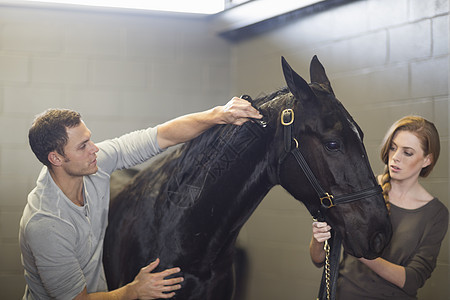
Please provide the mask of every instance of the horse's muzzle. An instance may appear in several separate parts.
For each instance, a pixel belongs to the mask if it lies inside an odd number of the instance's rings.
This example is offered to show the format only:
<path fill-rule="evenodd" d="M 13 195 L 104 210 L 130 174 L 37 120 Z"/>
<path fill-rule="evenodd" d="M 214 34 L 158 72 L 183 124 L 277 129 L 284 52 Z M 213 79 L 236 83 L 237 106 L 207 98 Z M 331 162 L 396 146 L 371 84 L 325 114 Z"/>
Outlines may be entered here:
<path fill-rule="evenodd" d="M 369 245 L 370 249 L 374 254 L 381 255 L 381 253 L 387 244 L 387 240 L 385 236 L 386 235 L 381 232 L 376 232 L 378 233 L 373 234 L 369 242 L 370 243 Z"/>

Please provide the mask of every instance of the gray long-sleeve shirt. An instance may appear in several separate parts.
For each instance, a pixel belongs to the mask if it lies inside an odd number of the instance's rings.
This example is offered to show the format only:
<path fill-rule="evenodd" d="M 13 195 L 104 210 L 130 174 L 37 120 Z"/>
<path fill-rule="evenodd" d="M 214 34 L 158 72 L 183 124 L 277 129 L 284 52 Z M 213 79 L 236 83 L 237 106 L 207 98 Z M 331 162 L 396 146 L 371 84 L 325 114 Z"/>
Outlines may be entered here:
<path fill-rule="evenodd" d="M 103 291 L 107 290 L 102 261 L 103 241 L 108 221 L 110 174 L 117 169 L 127 168 L 138 164 L 161 152 L 156 139 L 157 128 L 148 129 L 134 132 L 115 139 L 102 142 L 98 144 L 99 150 L 97 157 L 98 170 L 95 174 L 83 177 L 84 189 L 84 207 L 79 207 L 69 200 L 55 183 L 46 166 L 42 169 L 35 187 L 28 196 L 28 200 L 20 222 L 19 239 L 25 278 L 27 285 L 25 290 L 24 299 L 72 299 L 80 293 L 86 285 L 88 293 Z"/>
<path fill-rule="evenodd" d="M 337 290 L 337 299 L 348 300 L 365 299 L 393 299 L 397 300 L 416 299 L 417 291 L 431 275 L 434 270 L 442 241 L 447 231 L 449 218 L 448 209 L 436 198 L 421 207 L 416 209 L 404 209 L 391 204 L 390 217 L 393 229 L 393 235 L 391 241 L 384 251 L 381 257 L 388 261 L 405 267 L 406 279 L 404 287 L 400 288 L 382 278 L 353 256 L 345 255 L 340 267 Z"/>

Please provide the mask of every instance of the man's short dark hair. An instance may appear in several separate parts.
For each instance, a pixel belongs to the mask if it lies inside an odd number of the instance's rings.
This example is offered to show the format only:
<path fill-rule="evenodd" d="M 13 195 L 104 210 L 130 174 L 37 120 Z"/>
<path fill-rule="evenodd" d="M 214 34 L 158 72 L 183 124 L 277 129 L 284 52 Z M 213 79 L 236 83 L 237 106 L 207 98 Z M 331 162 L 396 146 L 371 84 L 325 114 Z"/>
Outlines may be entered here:
<path fill-rule="evenodd" d="M 29 131 L 28 138 L 32 150 L 40 162 L 51 168 L 51 164 L 48 159 L 48 154 L 53 151 L 65 156 L 64 152 L 64 148 L 68 141 L 67 128 L 72 128 L 78 126 L 81 122 L 81 115 L 77 112 L 66 109 L 49 109 L 36 117 Z"/>

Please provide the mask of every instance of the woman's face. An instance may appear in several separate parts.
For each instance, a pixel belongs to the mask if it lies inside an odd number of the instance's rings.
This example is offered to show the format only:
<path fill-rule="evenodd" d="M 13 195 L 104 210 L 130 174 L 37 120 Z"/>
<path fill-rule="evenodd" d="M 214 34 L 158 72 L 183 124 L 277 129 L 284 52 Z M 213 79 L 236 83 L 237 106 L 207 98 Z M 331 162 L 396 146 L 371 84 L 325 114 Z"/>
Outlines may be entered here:
<path fill-rule="evenodd" d="M 394 136 L 389 152 L 389 170 L 391 179 L 398 180 L 409 180 L 407 179 L 417 180 L 422 169 L 431 163 L 430 155 L 424 156 L 424 155 L 419 138 L 414 134 L 408 131 L 398 131 Z"/>

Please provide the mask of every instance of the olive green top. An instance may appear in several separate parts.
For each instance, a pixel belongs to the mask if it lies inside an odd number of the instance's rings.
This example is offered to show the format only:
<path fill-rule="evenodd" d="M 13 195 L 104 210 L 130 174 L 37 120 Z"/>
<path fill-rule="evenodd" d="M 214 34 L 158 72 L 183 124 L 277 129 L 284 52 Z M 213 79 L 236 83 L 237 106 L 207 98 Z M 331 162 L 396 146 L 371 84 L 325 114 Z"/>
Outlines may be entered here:
<path fill-rule="evenodd" d="M 393 229 L 392 240 L 383 252 L 382 257 L 388 261 L 405 267 L 406 273 L 406 279 L 404 287 L 400 288 L 382 278 L 357 259 L 345 253 L 340 267 L 337 290 L 337 299 L 347 300 L 360 299 L 394 299 L 398 300 L 407 299 L 417 299 L 417 291 L 431 275 L 434 270 L 442 241 L 447 231 L 449 219 L 448 209 L 436 198 L 421 207 L 416 209 L 403 209 L 391 203 L 390 216 Z"/>

